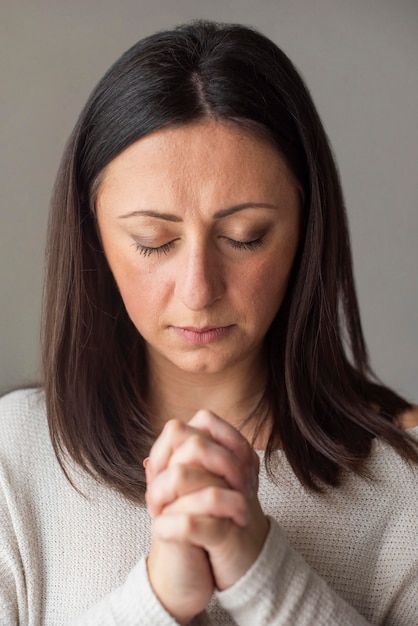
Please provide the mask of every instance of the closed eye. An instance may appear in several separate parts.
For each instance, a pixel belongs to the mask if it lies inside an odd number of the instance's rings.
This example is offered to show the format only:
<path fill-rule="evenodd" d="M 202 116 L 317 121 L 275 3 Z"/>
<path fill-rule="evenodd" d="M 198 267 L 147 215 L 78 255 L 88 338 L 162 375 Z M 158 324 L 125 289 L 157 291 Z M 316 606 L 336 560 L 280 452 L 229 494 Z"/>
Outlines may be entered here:
<path fill-rule="evenodd" d="M 150 256 L 155 253 L 157 256 L 166 255 L 173 248 L 177 240 L 176 239 L 156 247 L 146 246 L 138 242 L 134 243 L 135 248 L 142 256 Z M 235 240 L 229 237 L 225 237 L 226 240 L 231 247 L 238 250 L 253 250 L 263 245 L 264 239 L 260 237 L 253 240 L 243 241 Z"/>
<path fill-rule="evenodd" d="M 235 249 L 244 250 L 253 250 L 261 246 L 264 242 L 264 238 L 260 237 L 256 239 L 247 241 L 240 241 L 236 240 L 226 237 L 226 239 L 231 246 Z"/>
<path fill-rule="evenodd" d="M 154 247 L 146 246 L 138 242 L 134 243 L 135 248 L 141 255 L 146 256 L 150 256 L 153 254 L 157 254 L 157 256 L 166 255 L 174 246 L 176 240 L 172 240 L 160 246 Z"/>

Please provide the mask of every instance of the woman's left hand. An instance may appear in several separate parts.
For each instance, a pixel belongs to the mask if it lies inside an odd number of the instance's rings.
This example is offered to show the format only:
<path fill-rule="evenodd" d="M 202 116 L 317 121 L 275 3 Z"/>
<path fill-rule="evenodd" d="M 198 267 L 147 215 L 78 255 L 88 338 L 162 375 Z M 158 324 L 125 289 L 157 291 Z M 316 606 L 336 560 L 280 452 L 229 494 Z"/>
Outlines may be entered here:
<path fill-rule="evenodd" d="M 268 532 L 269 525 L 259 503 L 257 495 L 259 462 L 256 454 L 243 436 L 229 424 L 208 411 L 199 411 L 188 424 L 169 422 L 152 448 L 147 467 L 147 504 L 154 521 L 154 536 L 181 544 L 199 546 L 207 551 L 217 588 L 223 590 L 234 584 L 251 566 L 259 555 Z M 195 471 L 186 470 L 195 467 Z"/>

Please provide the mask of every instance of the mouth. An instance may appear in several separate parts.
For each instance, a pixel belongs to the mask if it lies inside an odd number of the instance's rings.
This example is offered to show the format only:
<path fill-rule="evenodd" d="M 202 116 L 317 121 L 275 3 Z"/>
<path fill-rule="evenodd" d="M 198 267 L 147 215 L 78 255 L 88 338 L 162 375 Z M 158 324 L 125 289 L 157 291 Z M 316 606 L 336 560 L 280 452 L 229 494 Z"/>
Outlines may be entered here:
<path fill-rule="evenodd" d="M 199 327 L 190 326 L 184 327 L 178 327 L 183 330 L 200 333 L 203 333 L 218 329 L 226 328 L 229 326 L 225 326 L 211 325 L 213 326 Z"/>
<path fill-rule="evenodd" d="M 190 343 L 199 344 L 206 344 L 213 343 L 222 339 L 231 331 L 233 325 L 226 326 L 217 326 L 195 327 L 191 326 L 185 327 L 170 326 L 174 333 Z"/>

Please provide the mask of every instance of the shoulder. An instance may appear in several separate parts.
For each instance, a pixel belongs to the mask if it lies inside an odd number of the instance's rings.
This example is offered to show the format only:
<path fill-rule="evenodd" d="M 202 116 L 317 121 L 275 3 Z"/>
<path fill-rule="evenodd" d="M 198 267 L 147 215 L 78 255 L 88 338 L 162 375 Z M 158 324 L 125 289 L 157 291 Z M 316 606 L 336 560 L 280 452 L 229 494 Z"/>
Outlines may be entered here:
<path fill-rule="evenodd" d="M 390 490 L 397 493 L 414 494 L 413 501 L 408 503 L 418 511 L 418 464 L 404 459 L 402 455 L 395 450 L 386 442 L 380 439 L 376 439 L 374 444 L 369 462 L 369 466 L 372 470 L 372 476 L 376 473 L 381 485 L 386 484 L 386 489 L 389 493 Z M 415 412 L 415 417 L 411 414 L 398 422 L 401 427 L 406 431 L 411 438 L 418 442 L 418 425 Z"/>
<path fill-rule="evenodd" d="M 13 408 L 14 409 L 25 406 L 29 403 L 32 403 L 36 398 L 36 404 L 41 397 L 43 399 L 44 395 L 43 390 L 37 387 L 32 387 L 28 388 L 23 388 L 8 392 L 0 397 L 0 415 L 2 415 L 3 411 L 7 411 Z"/>
<path fill-rule="evenodd" d="M 27 459 L 37 452 L 49 439 L 43 390 L 33 389 L 23 389 L 9 393 L 0 398 L 0 460 L 4 462 L 8 460 L 23 460 L 23 456 Z"/>
<path fill-rule="evenodd" d="M 8 393 L 0 398 L 0 423 L 2 431 L 7 426 L 12 428 L 17 423 L 26 422 L 36 416 L 46 416 L 46 411 L 44 399 L 44 394 L 42 390 L 38 388 L 29 388 L 27 389 L 21 389 Z"/>

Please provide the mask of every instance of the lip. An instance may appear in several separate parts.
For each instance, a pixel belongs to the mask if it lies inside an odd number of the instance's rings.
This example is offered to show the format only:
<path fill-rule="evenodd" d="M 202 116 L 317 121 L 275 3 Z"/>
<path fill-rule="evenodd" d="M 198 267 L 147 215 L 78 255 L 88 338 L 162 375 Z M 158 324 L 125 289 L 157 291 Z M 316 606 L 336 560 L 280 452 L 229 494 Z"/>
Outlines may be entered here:
<path fill-rule="evenodd" d="M 174 333 L 189 342 L 195 344 L 205 345 L 206 344 L 213 343 L 222 339 L 229 333 L 232 328 L 232 324 L 228 326 L 217 326 L 195 327 L 190 326 L 186 327 L 182 327 L 170 326 Z"/>

